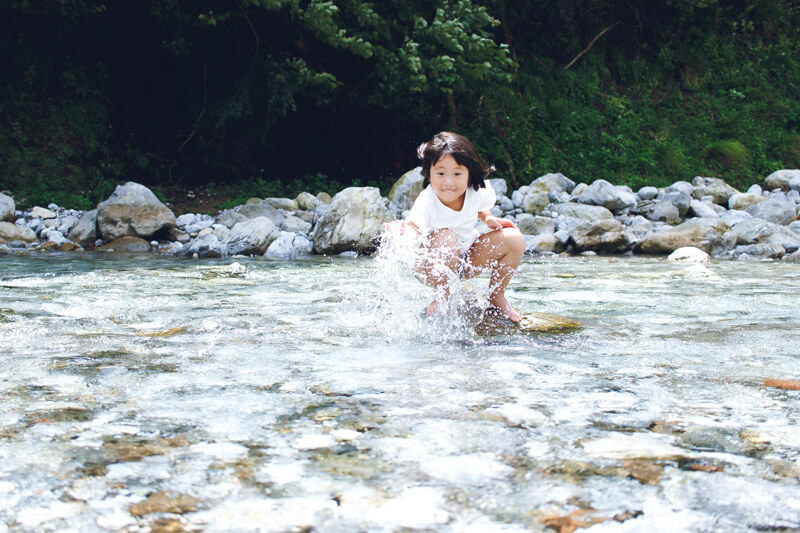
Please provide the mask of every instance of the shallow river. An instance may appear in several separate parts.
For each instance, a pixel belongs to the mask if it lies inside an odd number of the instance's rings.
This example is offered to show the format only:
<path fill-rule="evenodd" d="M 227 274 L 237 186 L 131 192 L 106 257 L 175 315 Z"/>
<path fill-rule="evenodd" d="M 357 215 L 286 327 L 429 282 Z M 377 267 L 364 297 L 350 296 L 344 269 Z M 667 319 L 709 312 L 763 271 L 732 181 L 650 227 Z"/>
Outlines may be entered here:
<path fill-rule="evenodd" d="M 508 294 L 521 312 L 550 312 L 582 321 L 583 329 L 570 333 L 481 336 L 454 317 L 431 319 L 420 316 L 431 294 L 402 269 L 375 259 L 318 259 L 296 262 L 238 259 L 211 261 L 74 255 L 0 259 L 0 531 L 566 531 L 579 527 L 600 531 L 779 531 L 800 529 L 800 391 L 772 387 L 770 379 L 800 379 L 800 266 L 777 262 L 716 262 L 702 270 L 653 258 L 525 258 Z M 485 291 L 485 277 L 463 288 L 468 299 Z"/>

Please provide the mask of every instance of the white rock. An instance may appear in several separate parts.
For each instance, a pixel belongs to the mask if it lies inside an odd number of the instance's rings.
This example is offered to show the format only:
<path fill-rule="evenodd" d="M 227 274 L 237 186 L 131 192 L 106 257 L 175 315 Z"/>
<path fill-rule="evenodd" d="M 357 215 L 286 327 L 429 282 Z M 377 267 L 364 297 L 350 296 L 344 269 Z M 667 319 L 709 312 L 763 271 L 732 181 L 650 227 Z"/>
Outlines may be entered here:
<path fill-rule="evenodd" d="M 691 263 L 708 263 L 710 260 L 710 256 L 704 251 L 694 247 L 682 247 L 671 253 L 668 257 L 668 261 Z"/>

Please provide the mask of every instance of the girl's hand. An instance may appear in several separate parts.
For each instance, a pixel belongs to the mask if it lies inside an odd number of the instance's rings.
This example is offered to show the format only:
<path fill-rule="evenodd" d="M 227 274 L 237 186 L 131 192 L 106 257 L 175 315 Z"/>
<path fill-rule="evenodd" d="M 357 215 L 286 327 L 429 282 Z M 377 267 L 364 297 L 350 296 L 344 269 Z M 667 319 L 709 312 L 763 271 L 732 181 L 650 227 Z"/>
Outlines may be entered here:
<path fill-rule="evenodd" d="M 491 216 L 487 216 L 483 222 L 490 228 L 494 230 L 499 230 L 505 228 L 513 228 L 517 229 L 517 227 L 512 221 L 502 218 Z"/>

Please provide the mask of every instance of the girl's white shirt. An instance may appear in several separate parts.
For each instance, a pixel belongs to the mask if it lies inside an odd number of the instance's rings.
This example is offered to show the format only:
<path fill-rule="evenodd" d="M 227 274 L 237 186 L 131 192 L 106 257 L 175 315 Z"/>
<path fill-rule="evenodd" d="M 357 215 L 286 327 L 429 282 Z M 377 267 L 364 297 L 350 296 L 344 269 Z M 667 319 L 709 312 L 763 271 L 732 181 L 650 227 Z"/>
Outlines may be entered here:
<path fill-rule="evenodd" d="M 456 211 L 441 203 L 429 184 L 420 194 L 411 209 L 406 221 L 414 223 L 419 229 L 422 235 L 426 236 L 434 230 L 447 228 L 453 231 L 461 244 L 462 254 L 467 251 L 480 234 L 475 226 L 478 220 L 478 212 L 490 210 L 496 204 L 496 193 L 489 182 L 485 180 L 485 188 L 480 188 L 476 191 L 473 187 L 468 186 L 465 195 L 464 203 L 460 211 Z"/>

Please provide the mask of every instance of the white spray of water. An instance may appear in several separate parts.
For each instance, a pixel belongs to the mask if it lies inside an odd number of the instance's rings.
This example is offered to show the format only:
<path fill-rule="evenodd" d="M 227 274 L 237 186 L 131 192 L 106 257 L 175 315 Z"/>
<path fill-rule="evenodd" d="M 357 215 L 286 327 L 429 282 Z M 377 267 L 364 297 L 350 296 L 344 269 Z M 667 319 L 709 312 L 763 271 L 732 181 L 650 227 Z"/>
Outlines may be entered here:
<path fill-rule="evenodd" d="M 449 277 L 450 298 L 445 299 L 440 291 L 427 286 L 415 276 L 415 265 L 419 259 L 419 240 L 403 230 L 399 224 L 388 225 L 381 239 L 381 243 L 373 264 L 374 274 L 370 283 L 360 298 L 364 314 L 370 319 L 377 333 L 393 339 L 417 339 L 421 337 L 433 342 L 444 342 L 474 338 L 474 328 L 485 306 L 485 296 L 470 283 L 462 281 L 457 273 L 452 272 L 444 265 L 440 263 L 441 274 Z M 425 309 L 435 299 L 441 302 L 439 310 L 432 315 L 427 315 Z"/>

